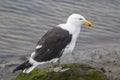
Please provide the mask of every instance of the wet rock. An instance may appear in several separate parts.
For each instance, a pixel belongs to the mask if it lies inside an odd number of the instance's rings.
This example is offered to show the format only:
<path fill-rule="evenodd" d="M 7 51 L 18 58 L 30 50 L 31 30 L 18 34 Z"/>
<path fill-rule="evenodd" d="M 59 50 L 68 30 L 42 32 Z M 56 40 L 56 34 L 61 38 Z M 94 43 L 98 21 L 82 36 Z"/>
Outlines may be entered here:
<path fill-rule="evenodd" d="M 46 72 L 46 69 L 38 69 L 40 70 L 36 69 L 32 71 L 32 72 L 28 74 L 23 73 L 19 74 L 15 79 L 12 80 L 24 80 L 22 79 L 29 80 L 107 80 L 106 75 L 104 73 L 100 73 L 95 70 L 98 68 L 91 68 L 93 67 L 83 64 L 85 65 L 75 64 L 66 64 L 62 65 L 62 66 L 70 68 L 70 69 L 64 72 L 56 72 L 50 71 L 52 72 Z M 84 65 L 84 69 L 83 67 Z"/>

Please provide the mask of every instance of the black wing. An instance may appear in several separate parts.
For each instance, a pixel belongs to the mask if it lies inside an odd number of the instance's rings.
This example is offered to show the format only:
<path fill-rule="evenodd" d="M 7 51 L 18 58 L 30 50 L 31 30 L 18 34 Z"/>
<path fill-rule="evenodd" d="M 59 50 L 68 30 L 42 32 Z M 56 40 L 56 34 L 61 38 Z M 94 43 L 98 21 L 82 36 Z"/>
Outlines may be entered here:
<path fill-rule="evenodd" d="M 48 61 L 54 58 L 58 58 L 61 57 L 62 53 L 61 54 L 62 51 L 71 40 L 72 36 L 73 35 L 69 34 L 69 32 L 61 28 L 57 27 L 58 28 L 54 28 L 48 31 L 41 39 L 37 44 L 38 45 L 36 46 L 41 45 L 43 46 L 41 48 L 37 48 L 35 51 L 35 55 L 32 56 L 33 59 L 39 62 L 46 61 Z"/>

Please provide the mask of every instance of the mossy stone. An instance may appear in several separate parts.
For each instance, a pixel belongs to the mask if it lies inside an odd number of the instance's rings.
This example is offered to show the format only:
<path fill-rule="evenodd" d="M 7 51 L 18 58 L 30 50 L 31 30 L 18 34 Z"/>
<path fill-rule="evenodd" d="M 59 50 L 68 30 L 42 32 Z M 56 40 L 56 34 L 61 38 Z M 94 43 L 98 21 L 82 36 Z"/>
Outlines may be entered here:
<path fill-rule="evenodd" d="M 95 68 L 91 67 L 92 66 L 81 64 L 65 64 L 61 66 L 65 67 L 70 68 L 70 69 L 64 72 L 46 72 L 46 69 L 42 70 L 44 69 L 36 69 L 32 71 L 32 72 L 28 74 L 22 73 L 17 76 L 16 79 L 12 79 L 15 80 L 107 80 L 105 74 L 97 71 L 99 69 Z"/>

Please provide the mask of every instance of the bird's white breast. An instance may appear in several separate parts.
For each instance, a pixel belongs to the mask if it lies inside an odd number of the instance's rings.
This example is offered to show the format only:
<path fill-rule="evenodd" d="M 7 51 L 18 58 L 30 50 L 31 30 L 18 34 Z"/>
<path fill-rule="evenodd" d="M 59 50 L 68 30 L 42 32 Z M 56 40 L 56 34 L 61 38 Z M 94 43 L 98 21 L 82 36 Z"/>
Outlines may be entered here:
<path fill-rule="evenodd" d="M 72 53 L 75 47 L 77 37 L 78 37 L 77 33 L 76 35 L 73 35 L 72 38 L 71 42 L 68 44 L 64 50 L 63 55 L 67 54 L 68 53 Z"/>
<path fill-rule="evenodd" d="M 80 27 L 77 27 L 69 25 L 63 24 L 59 24 L 61 25 L 57 25 L 64 29 L 68 31 L 69 31 L 70 34 L 72 34 L 72 38 L 70 42 L 66 47 L 64 50 L 63 55 L 67 54 L 68 53 L 72 53 L 74 49 L 76 42 L 77 39 L 80 32 Z"/>

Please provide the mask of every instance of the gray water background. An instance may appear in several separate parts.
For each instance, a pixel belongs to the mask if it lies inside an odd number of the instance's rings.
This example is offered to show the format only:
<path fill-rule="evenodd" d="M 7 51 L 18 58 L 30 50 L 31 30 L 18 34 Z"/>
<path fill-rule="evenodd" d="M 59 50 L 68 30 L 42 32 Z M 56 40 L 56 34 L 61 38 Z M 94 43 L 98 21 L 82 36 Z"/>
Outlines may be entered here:
<path fill-rule="evenodd" d="M 117 60 L 115 61 L 120 61 L 120 0 L 0 0 L 0 64 L 2 71 L 4 66 L 12 64 L 21 63 L 21 59 L 22 60 L 30 55 L 35 48 L 36 44 L 43 35 L 50 29 L 61 23 L 65 23 L 69 15 L 73 13 L 78 13 L 84 16 L 85 18 L 93 23 L 93 28 L 89 28 L 83 25 L 82 28 L 81 32 L 77 41 L 77 44 L 74 52 L 75 56 L 76 57 L 78 62 L 86 61 L 88 62 L 92 61 L 97 62 L 112 61 Z M 63 58 L 63 63 L 69 62 L 74 61 L 72 60 L 70 55 L 67 55 L 67 60 Z M 4 79 L 4 75 L 8 73 L 7 72 L 3 73 L 5 74 L 1 73 L 2 77 L 0 78 L 4 80 L 6 80 L 6 78 Z M 101 61 L 100 57 L 101 59 L 100 55 L 104 57 Z"/>

